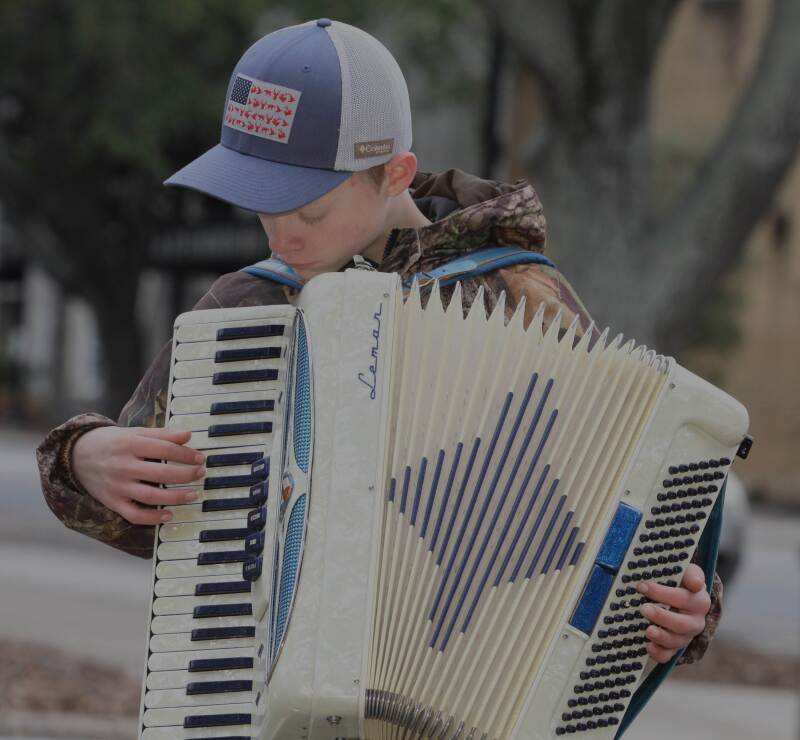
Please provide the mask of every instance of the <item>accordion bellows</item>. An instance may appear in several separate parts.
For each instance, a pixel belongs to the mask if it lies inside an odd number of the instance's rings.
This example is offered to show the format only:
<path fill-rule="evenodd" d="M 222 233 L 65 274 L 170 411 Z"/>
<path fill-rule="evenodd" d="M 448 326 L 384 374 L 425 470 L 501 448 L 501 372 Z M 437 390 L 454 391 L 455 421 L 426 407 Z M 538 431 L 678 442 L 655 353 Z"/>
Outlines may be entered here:
<path fill-rule="evenodd" d="M 240 558 L 213 572 L 198 563 L 207 546 L 189 542 L 175 560 L 154 564 L 154 602 L 161 591 L 159 572 L 213 585 L 184 607 L 194 609 L 166 651 L 209 656 L 213 681 L 187 670 L 168 696 L 158 697 L 152 626 L 142 711 L 143 737 L 333 738 L 543 739 L 575 734 L 613 738 L 647 661 L 637 580 L 679 583 L 719 493 L 728 467 L 747 430 L 747 414 L 738 402 L 654 351 L 574 325 L 563 331 L 557 316 L 545 331 L 543 306 L 526 327 L 523 304 L 507 319 L 503 297 L 488 316 L 480 293 L 465 316 L 458 286 L 445 310 L 436 285 L 425 301 L 416 287 L 404 302 L 397 277 L 359 271 L 317 277 L 304 288 L 296 306 L 193 312 L 177 319 L 203 325 L 264 325 L 265 317 L 287 328 L 277 344 L 281 358 L 247 360 L 277 368 L 268 379 L 224 385 L 224 402 L 270 400 L 269 411 L 236 419 L 220 433 L 212 415 L 194 427 L 191 445 L 229 455 L 262 449 L 269 473 L 255 486 L 255 504 L 245 512 L 223 508 L 193 514 L 201 523 L 183 537 L 201 539 L 200 529 L 226 530 L 235 515 L 245 543 Z M 193 641 L 192 634 L 231 621 L 222 611 L 198 618 L 197 607 L 230 606 L 245 597 L 215 596 L 213 582 L 248 582 L 249 616 L 230 624 L 248 636 Z M 256 365 L 220 363 L 218 354 L 205 372 L 257 372 Z M 253 351 L 259 341 L 247 337 L 243 348 L 218 341 L 232 352 Z M 217 500 L 243 501 L 242 491 L 232 487 Z M 207 408 L 214 382 L 197 392 Z M 173 410 L 168 424 L 188 428 Z M 250 665 L 221 662 L 240 657 Z"/>

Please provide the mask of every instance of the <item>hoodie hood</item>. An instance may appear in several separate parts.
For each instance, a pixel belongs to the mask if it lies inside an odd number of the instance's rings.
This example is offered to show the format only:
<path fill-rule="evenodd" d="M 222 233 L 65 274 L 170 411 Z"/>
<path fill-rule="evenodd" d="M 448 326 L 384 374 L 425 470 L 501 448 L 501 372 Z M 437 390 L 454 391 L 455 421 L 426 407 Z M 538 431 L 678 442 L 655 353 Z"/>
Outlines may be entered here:
<path fill-rule="evenodd" d="M 418 208 L 432 223 L 424 227 L 394 229 L 389 236 L 380 268 L 381 272 L 396 272 L 406 275 L 429 270 L 460 256 L 488 246 L 514 246 L 543 254 L 545 242 L 545 221 L 540 200 L 532 186 L 524 180 L 509 184 L 478 178 L 455 168 L 437 175 L 418 172 L 409 190 Z"/>

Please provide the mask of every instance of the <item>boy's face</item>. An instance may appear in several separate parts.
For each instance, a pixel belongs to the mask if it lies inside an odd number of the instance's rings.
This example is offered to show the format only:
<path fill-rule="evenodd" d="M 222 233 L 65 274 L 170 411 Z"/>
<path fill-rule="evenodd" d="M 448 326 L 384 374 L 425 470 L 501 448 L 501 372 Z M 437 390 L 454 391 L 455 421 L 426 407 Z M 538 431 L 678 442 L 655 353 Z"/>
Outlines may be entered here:
<path fill-rule="evenodd" d="M 365 254 L 368 250 L 380 260 L 389 218 L 389 200 L 383 187 L 379 190 L 365 173 L 356 173 L 328 193 L 297 210 L 275 215 L 257 214 L 267 236 L 272 252 L 288 264 L 305 280 L 321 273 L 337 271 L 356 254 Z"/>

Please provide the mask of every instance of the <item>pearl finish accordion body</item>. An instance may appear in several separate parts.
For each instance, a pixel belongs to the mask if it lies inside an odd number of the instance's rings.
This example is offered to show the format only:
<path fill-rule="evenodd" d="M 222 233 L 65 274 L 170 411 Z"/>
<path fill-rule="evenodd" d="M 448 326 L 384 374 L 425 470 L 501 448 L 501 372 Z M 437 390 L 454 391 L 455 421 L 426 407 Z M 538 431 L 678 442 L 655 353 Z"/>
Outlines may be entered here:
<path fill-rule="evenodd" d="M 437 738 L 441 740 L 548 739 L 570 734 L 612 739 L 647 666 L 636 582 L 647 578 L 677 585 L 688 564 L 748 426 L 742 405 L 665 357 L 617 337 L 559 329 L 558 317 L 545 332 L 543 306 L 525 327 L 523 304 L 506 320 L 503 298 L 488 317 L 481 294 L 465 317 L 458 285 L 446 310 L 436 284 L 426 302 L 416 287 L 404 301 L 398 276 L 352 270 L 316 277 L 305 286 L 295 305 L 188 312 L 176 319 L 167 426 L 192 431 L 190 445 L 207 453 L 207 472 L 197 503 L 171 507 L 172 522 L 158 526 L 141 716 L 142 740 L 184 738 L 251 739 Z"/>

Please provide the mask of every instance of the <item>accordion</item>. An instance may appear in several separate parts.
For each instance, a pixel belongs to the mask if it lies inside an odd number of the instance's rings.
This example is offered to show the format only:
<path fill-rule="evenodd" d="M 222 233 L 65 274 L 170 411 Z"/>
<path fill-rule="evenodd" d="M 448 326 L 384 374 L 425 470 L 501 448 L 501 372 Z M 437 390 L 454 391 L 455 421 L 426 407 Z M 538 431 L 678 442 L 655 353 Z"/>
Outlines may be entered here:
<path fill-rule="evenodd" d="M 545 328 L 543 305 L 526 326 L 524 304 L 507 319 L 503 296 L 488 314 L 480 293 L 465 316 L 458 284 L 446 308 L 438 285 L 425 295 L 415 286 L 405 298 L 397 275 L 352 270 L 315 277 L 292 305 L 210 310 L 183 313 L 175 323 L 167 426 L 192 431 L 189 445 L 206 453 L 208 470 L 195 503 L 170 507 L 174 518 L 157 528 L 141 717 L 141 739 L 214 738 L 218 740 L 434 738 L 440 740 L 548 739 L 574 734 L 612 739 L 647 668 L 640 579 L 678 585 L 719 497 L 732 458 L 748 446 L 746 411 L 737 401 L 654 351 L 573 325 L 561 331 L 559 316 Z"/>

